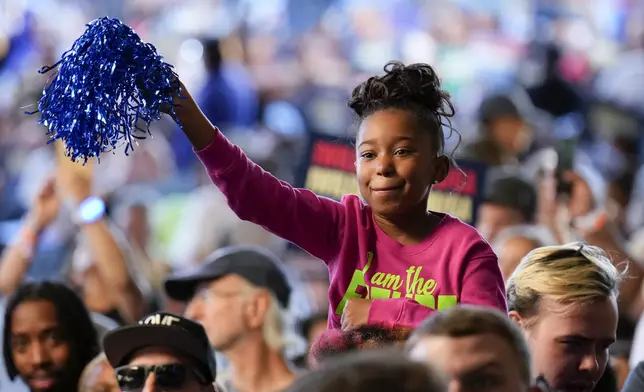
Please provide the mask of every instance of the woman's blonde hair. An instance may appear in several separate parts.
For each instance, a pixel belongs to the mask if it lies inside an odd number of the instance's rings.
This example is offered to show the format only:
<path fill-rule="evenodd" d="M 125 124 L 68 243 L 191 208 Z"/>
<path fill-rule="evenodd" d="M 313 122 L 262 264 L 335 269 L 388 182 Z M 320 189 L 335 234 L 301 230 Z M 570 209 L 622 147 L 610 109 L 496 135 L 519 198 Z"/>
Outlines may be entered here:
<path fill-rule="evenodd" d="M 601 248 L 580 242 L 557 246 L 547 246 L 534 249 L 523 258 L 516 269 L 507 282 L 507 293 L 508 309 L 519 313 L 522 317 L 529 318 L 538 313 L 540 300 L 546 298 L 566 305 L 583 304 L 599 298 L 617 298 L 619 290 L 619 285 L 625 271 L 621 272 L 613 265 L 608 255 Z"/>

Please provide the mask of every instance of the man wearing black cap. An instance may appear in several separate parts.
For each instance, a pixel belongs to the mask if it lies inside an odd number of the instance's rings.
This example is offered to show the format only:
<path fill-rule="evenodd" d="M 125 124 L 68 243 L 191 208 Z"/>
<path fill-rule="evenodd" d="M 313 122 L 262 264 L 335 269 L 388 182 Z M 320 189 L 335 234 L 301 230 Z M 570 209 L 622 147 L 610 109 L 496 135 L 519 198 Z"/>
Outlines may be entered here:
<path fill-rule="evenodd" d="M 136 324 L 118 328 L 107 333 L 103 341 L 105 354 L 110 364 L 114 368 L 119 388 L 125 392 L 153 392 L 170 390 L 180 392 L 215 392 L 216 367 L 215 358 L 203 327 L 197 323 L 170 313 L 160 312 L 146 316 Z"/>
<path fill-rule="evenodd" d="M 494 177 L 494 172 L 490 172 L 491 178 L 485 191 L 483 201 L 477 212 L 477 228 L 488 242 L 492 242 L 500 231 L 511 226 L 530 224 L 534 223 L 537 206 L 537 194 L 534 186 L 519 176 L 510 174 L 498 174 Z"/>
<path fill-rule="evenodd" d="M 284 309 L 288 307 L 291 288 L 277 258 L 260 247 L 226 247 L 215 252 L 195 271 L 189 274 L 169 278 L 165 283 L 166 294 L 174 300 L 188 302 L 185 316 L 200 322 L 204 327 L 213 348 L 223 354 L 230 363 L 230 374 L 219 380 L 228 392 L 271 392 L 283 390 L 291 384 L 295 377 L 282 353 L 284 346 Z"/>
<path fill-rule="evenodd" d="M 533 139 L 532 131 L 524 115 L 512 99 L 506 95 L 492 95 L 484 99 L 479 108 L 478 118 L 481 128 L 481 136 L 471 144 L 466 144 L 460 153 L 459 157 L 484 163 L 489 166 L 498 166 L 518 163 L 519 159 L 529 148 Z"/>

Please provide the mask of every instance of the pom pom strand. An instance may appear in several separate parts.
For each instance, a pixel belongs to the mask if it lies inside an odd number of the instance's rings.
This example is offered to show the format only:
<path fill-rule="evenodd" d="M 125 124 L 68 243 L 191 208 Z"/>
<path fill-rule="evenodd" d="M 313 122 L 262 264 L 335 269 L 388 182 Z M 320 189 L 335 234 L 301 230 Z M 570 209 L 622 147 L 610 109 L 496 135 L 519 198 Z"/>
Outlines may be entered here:
<path fill-rule="evenodd" d="M 165 110 L 177 121 L 172 98 L 181 94 L 177 75 L 171 65 L 164 62 L 153 45 L 143 42 L 132 29 L 116 19 L 104 17 L 90 22 L 83 35 L 74 42 L 71 49 L 64 53 L 60 61 L 51 66 L 43 67 L 39 72 L 43 74 L 53 71 L 38 103 L 38 110 L 27 114 L 40 113 L 40 123 L 48 128 L 49 143 L 61 139 L 66 147 L 66 153 L 72 160 L 85 162 L 92 158 L 99 158 L 101 153 L 114 150 L 125 144 L 125 155 L 133 150 L 137 139 L 143 139 L 150 135 L 149 127 L 152 122 L 160 119 Z"/>

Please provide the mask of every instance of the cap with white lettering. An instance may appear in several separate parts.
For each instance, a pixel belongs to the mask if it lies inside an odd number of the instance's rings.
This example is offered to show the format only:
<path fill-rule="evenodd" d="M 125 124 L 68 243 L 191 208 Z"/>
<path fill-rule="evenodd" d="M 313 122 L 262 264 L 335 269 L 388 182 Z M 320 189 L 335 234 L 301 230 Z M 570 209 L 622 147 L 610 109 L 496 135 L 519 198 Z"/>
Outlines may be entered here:
<path fill-rule="evenodd" d="M 130 361 L 136 352 L 146 348 L 155 347 L 171 349 L 194 359 L 202 372 L 209 382 L 213 382 L 216 378 L 216 365 L 214 353 L 210 345 L 204 328 L 199 324 L 190 320 L 174 314 L 165 312 L 158 312 L 145 316 L 136 324 L 118 328 L 107 333 L 103 340 L 104 351 L 110 365 L 114 368 L 125 365 Z"/>

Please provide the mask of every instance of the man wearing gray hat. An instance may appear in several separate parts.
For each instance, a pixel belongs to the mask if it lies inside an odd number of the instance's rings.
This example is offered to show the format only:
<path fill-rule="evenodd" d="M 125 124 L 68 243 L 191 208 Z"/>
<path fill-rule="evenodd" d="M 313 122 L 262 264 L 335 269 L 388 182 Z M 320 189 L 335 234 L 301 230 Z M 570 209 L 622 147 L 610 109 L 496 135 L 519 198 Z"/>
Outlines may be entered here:
<path fill-rule="evenodd" d="M 241 246 L 220 249 L 209 256 L 198 269 L 187 274 L 170 277 L 165 283 L 166 294 L 172 299 L 189 303 L 184 315 L 201 323 L 205 329 L 212 347 L 226 357 L 230 364 L 230 373 L 218 379 L 228 392 L 272 392 L 286 389 L 294 380 L 296 375 L 283 355 L 284 343 L 284 311 L 288 306 L 291 289 L 280 262 L 275 256 L 259 247 Z"/>

